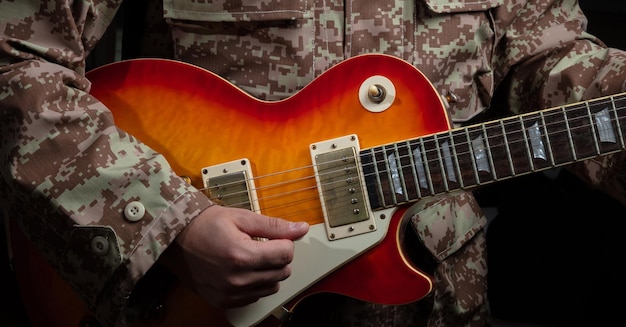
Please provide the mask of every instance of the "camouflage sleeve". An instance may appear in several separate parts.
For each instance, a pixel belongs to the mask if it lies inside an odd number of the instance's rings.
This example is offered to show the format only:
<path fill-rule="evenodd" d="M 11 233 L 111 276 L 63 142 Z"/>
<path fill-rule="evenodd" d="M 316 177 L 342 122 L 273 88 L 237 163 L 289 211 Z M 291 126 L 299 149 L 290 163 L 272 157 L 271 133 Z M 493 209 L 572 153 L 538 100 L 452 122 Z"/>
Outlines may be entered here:
<path fill-rule="evenodd" d="M 167 246 L 190 220 L 212 203 L 204 195 L 175 175 L 163 157 L 115 126 L 111 113 L 88 93 L 90 85 L 84 76 L 85 58 L 112 19 L 121 1 L 48 1 L 20 0 L 16 1 L 0 1 L 0 79 L 0 154 L 3 161 L 0 183 L 0 203 L 50 262 L 72 286 L 94 312 L 103 325 L 114 325 L 135 284 L 155 262 Z"/>
<path fill-rule="evenodd" d="M 508 107 L 515 113 L 554 107 L 565 104 L 626 91 L 626 52 L 617 49 L 607 48 L 599 39 L 585 32 L 587 21 L 576 0 L 566 0 L 554 1 L 542 0 L 540 1 L 512 1 L 507 5 L 501 7 L 497 13 L 501 37 L 496 58 L 501 79 L 510 72 L 510 87 L 505 91 L 509 93 L 502 98 L 508 99 Z M 569 167 L 590 184 L 597 187 L 626 204 L 626 173 L 624 169 L 624 153 L 584 161 Z"/>

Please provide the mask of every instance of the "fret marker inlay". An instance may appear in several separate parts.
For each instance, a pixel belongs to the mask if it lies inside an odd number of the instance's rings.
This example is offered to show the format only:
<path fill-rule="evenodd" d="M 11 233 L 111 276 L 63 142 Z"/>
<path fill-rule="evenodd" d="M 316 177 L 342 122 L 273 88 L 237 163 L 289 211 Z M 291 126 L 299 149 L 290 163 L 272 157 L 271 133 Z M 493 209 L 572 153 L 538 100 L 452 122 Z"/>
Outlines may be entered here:
<path fill-rule="evenodd" d="M 363 163 L 364 181 L 372 207 L 379 210 L 456 190 L 463 190 L 522 175 L 559 167 L 590 158 L 626 150 L 626 93 L 583 103 L 576 103 L 479 124 L 437 132 L 361 151 L 360 158 Z"/>
<path fill-rule="evenodd" d="M 452 160 L 452 156 L 450 150 L 448 141 L 444 141 L 442 144 L 442 149 L 446 171 L 449 180 L 453 182 L 457 182 L 456 177 L 454 171 L 454 166 Z"/>
<path fill-rule="evenodd" d="M 609 111 L 607 107 L 594 115 L 595 121 L 598 128 L 600 139 L 601 142 L 605 142 L 616 143 L 616 137 L 615 132 L 611 123 L 611 119 L 609 115 Z"/>
<path fill-rule="evenodd" d="M 421 188 L 426 189 L 428 189 L 428 183 L 421 154 L 418 146 L 413 151 L 413 155 L 415 164 L 415 168 L 418 176 L 418 182 Z"/>
<path fill-rule="evenodd" d="M 541 139 L 541 134 L 539 125 L 536 121 L 533 125 L 528 128 L 528 133 L 533 153 L 533 157 L 536 159 L 540 159 L 547 160 L 545 148 L 543 143 Z"/>
<path fill-rule="evenodd" d="M 401 181 L 398 167 L 395 154 L 391 153 L 388 157 L 388 162 L 391 172 L 392 181 L 394 190 L 398 194 L 404 194 L 403 189 Z"/>
<path fill-rule="evenodd" d="M 472 148 L 475 158 L 476 168 L 478 171 L 491 172 L 491 170 L 488 161 L 485 144 L 483 140 L 482 136 L 478 136 L 478 137 L 472 140 Z"/>

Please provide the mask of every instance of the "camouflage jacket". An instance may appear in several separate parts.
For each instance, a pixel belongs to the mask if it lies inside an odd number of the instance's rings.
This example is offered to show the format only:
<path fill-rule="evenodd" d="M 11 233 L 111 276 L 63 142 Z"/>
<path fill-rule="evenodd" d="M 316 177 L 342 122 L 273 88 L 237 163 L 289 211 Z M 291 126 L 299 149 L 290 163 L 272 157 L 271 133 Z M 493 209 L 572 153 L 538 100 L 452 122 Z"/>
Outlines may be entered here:
<path fill-rule="evenodd" d="M 322 1 L 286 0 L 243 2 L 224 1 L 166 0 L 153 13 L 167 22 L 168 30 L 154 29 L 162 34 L 145 42 L 147 50 L 168 45 L 171 56 L 212 70 L 258 98 L 271 100 L 287 97 L 302 88 L 330 67 L 347 58 L 369 52 L 392 54 L 416 66 L 429 78 L 438 92 L 457 100 L 449 103 L 450 118 L 457 124 L 472 122 L 487 114 L 496 116 L 515 114 L 620 92 L 626 89 L 626 52 L 608 48 L 586 31 L 586 19 L 575 0 L 424 0 Z M 71 1 L 0 0 L 0 95 L 2 175 L 0 187 L 0 204 L 15 218 L 48 259 L 64 275 L 105 324 L 114 324 L 134 286 L 186 224 L 211 203 L 202 193 L 187 184 L 172 171 L 165 158 L 115 126 L 108 108 L 89 95 L 90 83 L 84 76 L 85 60 L 116 14 L 122 0 L 93 0 Z M 485 225 L 485 219 L 470 193 L 460 192 L 442 198 L 428 199 L 428 208 L 417 224 L 422 239 L 438 260 L 444 260 Z M 621 154 L 586 161 L 574 167 L 586 180 L 626 203 L 622 172 L 611 167 L 623 167 Z"/>

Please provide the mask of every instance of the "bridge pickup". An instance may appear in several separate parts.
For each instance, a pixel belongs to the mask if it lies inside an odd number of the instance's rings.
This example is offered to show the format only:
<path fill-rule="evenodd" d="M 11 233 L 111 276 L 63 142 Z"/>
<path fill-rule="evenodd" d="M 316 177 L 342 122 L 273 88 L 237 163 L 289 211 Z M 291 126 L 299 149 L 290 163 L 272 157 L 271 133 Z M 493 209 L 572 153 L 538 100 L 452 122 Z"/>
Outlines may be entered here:
<path fill-rule="evenodd" d="M 251 167 L 249 160 L 245 158 L 207 167 L 201 169 L 204 187 L 208 190 L 211 199 L 223 205 L 251 210 L 256 212 L 260 212 L 258 200 Z"/>
<path fill-rule="evenodd" d="M 317 185 L 323 211 L 328 240 L 335 240 L 371 232 L 376 230 L 376 225 L 370 210 L 368 199 L 365 193 L 365 187 L 362 170 L 358 160 L 359 144 L 355 134 L 316 143 L 310 146 Z"/>

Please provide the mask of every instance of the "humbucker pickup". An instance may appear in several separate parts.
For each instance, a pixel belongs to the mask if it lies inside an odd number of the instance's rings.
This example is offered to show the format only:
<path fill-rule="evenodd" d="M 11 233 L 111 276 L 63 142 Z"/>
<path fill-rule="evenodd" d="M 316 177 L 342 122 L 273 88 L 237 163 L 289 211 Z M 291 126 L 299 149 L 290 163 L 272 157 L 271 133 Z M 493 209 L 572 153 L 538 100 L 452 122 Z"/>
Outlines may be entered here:
<path fill-rule="evenodd" d="M 376 225 L 369 209 L 368 199 L 365 193 L 365 187 L 362 170 L 358 161 L 359 143 L 355 134 L 316 143 L 310 146 L 311 156 L 313 161 L 318 190 L 323 210 L 328 239 L 334 240 L 357 235 L 376 230 Z"/>
<path fill-rule="evenodd" d="M 243 208 L 257 212 L 260 212 L 258 199 L 249 160 L 245 158 L 241 159 L 203 168 L 201 170 L 204 187 L 208 190 L 211 199 L 215 200 L 231 207 Z"/>

